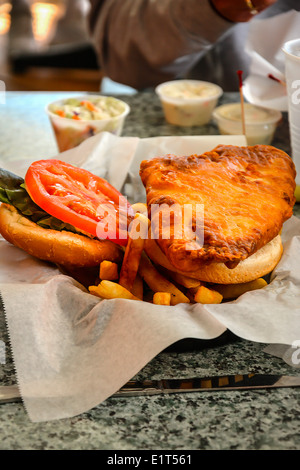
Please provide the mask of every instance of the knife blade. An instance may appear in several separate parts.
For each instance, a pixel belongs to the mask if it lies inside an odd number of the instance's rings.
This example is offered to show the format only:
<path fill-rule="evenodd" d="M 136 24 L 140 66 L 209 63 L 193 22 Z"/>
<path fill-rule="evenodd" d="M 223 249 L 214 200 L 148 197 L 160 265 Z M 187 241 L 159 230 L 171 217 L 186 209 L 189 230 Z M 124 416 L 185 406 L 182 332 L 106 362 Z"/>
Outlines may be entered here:
<path fill-rule="evenodd" d="M 13 385 L 9 386 L 0 386 L 0 404 L 12 402 L 17 402 L 21 401 L 21 396 L 17 385 Z"/>
<path fill-rule="evenodd" d="M 262 389 L 295 387 L 300 387 L 300 376 L 290 376 L 267 374 L 258 374 L 250 373 L 248 374 L 242 374 L 219 376 L 214 376 L 198 378 L 174 379 L 147 380 L 141 381 L 132 380 L 128 382 L 118 391 L 109 398 L 151 395 L 167 394 L 176 393 L 222 391 L 243 390 Z M 21 396 L 17 385 L 0 386 L 0 403 L 18 402 L 21 401 Z"/>
<path fill-rule="evenodd" d="M 219 376 L 214 376 L 199 378 L 175 379 L 148 380 L 142 381 L 130 381 L 126 384 L 117 392 L 113 395 L 114 397 L 121 396 L 151 395 L 162 394 L 195 392 L 210 391 L 226 391 L 239 390 L 260 389 L 271 388 L 296 387 L 300 387 L 300 376 L 290 376 L 248 373 L 250 374 L 242 374 Z"/>

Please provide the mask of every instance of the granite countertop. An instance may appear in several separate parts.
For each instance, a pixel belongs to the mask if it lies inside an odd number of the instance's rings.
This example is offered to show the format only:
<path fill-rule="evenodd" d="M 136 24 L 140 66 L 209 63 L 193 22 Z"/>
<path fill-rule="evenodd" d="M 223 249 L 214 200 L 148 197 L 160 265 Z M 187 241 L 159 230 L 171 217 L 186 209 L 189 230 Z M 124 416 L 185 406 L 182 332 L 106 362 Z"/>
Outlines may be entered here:
<path fill-rule="evenodd" d="M 0 405 L 0 449 L 18 449 L 49 450 L 53 449 L 84 450 L 206 450 L 297 450 L 300 444 L 299 429 L 299 389 L 282 389 L 226 392 L 222 391 L 145 397 L 111 398 L 87 412 L 73 418 L 43 423 L 31 423 L 21 402 Z M 226 333 L 223 337 L 211 342 L 183 342 L 161 353 L 139 372 L 137 378 L 143 379 L 180 376 L 185 377 L 255 372 L 297 375 L 297 369 L 291 367 L 281 359 L 263 352 L 266 345 L 238 338 Z M 28 93 L 10 92 L 6 96 L 5 112 L 0 114 L 0 159 L 10 161 L 30 157 L 40 158 L 53 156 L 57 154 L 54 138 L 48 121 L 43 109 L 45 104 L 59 97 L 59 93 Z M 156 96 L 149 92 L 123 97 L 131 107 L 131 112 L 126 121 L 123 134 L 129 136 L 147 137 L 161 135 L 218 134 L 217 128 L 212 122 L 201 128 L 178 128 L 165 123 L 160 104 Z M 0 344 L 5 345 L 5 350 L 0 350 L 0 384 L 12 384 L 16 380 L 3 311 L 0 310 Z M 290 153 L 287 119 L 284 114 L 272 144 Z M 222 102 L 239 100 L 239 95 L 230 93 L 223 95 Z M 295 208 L 295 215 L 300 216 L 299 204 Z"/>

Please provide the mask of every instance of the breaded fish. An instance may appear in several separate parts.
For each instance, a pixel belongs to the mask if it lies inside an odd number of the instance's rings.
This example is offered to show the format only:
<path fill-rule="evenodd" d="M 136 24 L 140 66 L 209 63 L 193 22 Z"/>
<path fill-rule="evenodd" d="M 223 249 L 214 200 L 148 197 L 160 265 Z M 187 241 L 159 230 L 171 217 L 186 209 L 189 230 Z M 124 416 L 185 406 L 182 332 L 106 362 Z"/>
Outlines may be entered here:
<path fill-rule="evenodd" d="M 219 145 L 214 149 L 201 155 L 180 156 L 168 155 L 143 161 L 140 168 L 140 175 L 146 190 L 149 214 L 153 205 L 164 205 L 164 212 L 170 206 L 175 205 L 183 210 L 185 206 L 189 207 L 190 218 L 178 218 L 171 213 L 171 230 L 167 237 L 165 224 L 158 221 L 162 218 L 152 218 L 152 232 L 157 243 L 174 267 L 183 271 L 194 271 L 204 264 L 215 262 L 223 262 L 228 267 L 232 268 L 272 240 L 280 231 L 284 222 L 291 217 L 295 198 L 295 169 L 292 159 L 284 152 L 271 146 L 258 145 L 250 147 L 242 147 Z M 188 220 L 194 228 L 197 224 L 195 207 L 198 205 L 203 205 L 204 212 L 203 227 L 203 244 L 195 238 L 195 234 L 183 229 Z"/>

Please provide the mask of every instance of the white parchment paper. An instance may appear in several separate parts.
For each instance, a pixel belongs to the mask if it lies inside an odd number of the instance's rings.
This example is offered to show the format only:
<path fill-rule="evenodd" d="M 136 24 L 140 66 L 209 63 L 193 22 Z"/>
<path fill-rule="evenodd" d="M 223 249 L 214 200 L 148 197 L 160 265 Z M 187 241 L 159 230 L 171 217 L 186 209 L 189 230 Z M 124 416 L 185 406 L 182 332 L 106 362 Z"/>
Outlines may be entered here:
<path fill-rule="evenodd" d="M 245 98 L 251 103 L 265 107 L 282 111 L 288 111 L 288 102 L 286 88 L 281 84 L 269 78 L 268 75 L 271 74 L 280 80 L 285 81 L 285 60 L 282 48 L 285 42 L 299 37 L 300 25 L 300 12 L 293 10 L 269 18 L 253 20 L 250 25 L 245 51 L 249 55 L 250 61 L 250 67 L 248 76 L 245 81 L 243 89 Z"/>
<path fill-rule="evenodd" d="M 213 339 L 228 329 L 244 339 L 266 343 L 291 345 L 300 338 L 300 221 L 294 217 L 285 223 L 283 230 L 284 254 L 272 277 L 272 282 L 262 290 L 246 293 L 236 301 L 218 305 L 182 304 L 170 307 L 123 299 L 101 300 L 89 294 L 84 287 L 71 278 L 60 273 L 58 269 L 31 257 L 0 238 L 0 290 L 3 300 L 19 386 L 24 403 L 31 420 L 37 422 L 75 416 L 99 404 L 118 390 L 161 351 L 178 340 L 186 338 Z M 168 153 L 183 155 L 206 152 L 221 143 L 245 145 L 244 136 L 161 137 L 145 139 L 117 137 L 105 132 L 88 140 L 75 149 L 59 155 L 59 159 L 82 166 L 106 178 L 119 189 L 127 190 L 132 201 L 144 201 L 145 194 L 138 176 L 138 171 L 141 160 Z M 11 165 L 0 162 L 2 166 L 22 176 L 28 167 L 28 161 Z"/>

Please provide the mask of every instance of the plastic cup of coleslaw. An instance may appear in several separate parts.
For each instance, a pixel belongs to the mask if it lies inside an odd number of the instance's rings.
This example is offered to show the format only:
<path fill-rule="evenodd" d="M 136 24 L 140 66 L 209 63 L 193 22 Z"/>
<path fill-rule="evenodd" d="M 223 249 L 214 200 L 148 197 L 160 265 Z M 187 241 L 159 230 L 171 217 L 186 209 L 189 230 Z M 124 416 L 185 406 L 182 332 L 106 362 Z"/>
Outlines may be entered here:
<path fill-rule="evenodd" d="M 155 90 L 160 99 L 163 108 L 166 121 L 171 124 L 179 126 L 200 126 L 209 122 L 213 111 L 217 104 L 219 97 L 223 94 L 223 90 L 217 85 L 213 83 L 202 81 L 185 79 L 187 80 L 175 80 L 163 83 L 157 86 Z"/>
<path fill-rule="evenodd" d="M 275 110 L 261 107 L 248 103 L 244 103 L 245 123 L 245 129 L 247 144 L 250 145 L 258 145 L 256 144 L 268 145 L 272 142 L 277 125 L 282 118 L 282 112 Z M 240 103 L 231 103 L 220 106 L 213 111 L 213 116 L 218 126 L 220 134 L 225 135 L 243 135 L 242 114 L 242 108 Z"/>
<path fill-rule="evenodd" d="M 81 95 L 83 96 L 74 97 L 55 101 L 47 105 L 46 111 L 53 129 L 59 151 L 61 152 L 75 147 L 88 138 L 103 131 L 107 131 L 117 135 L 121 135 L 125 119 L 130 111 L 129 105 L 125 102 L 114 97 L 99 95 Z"/>

